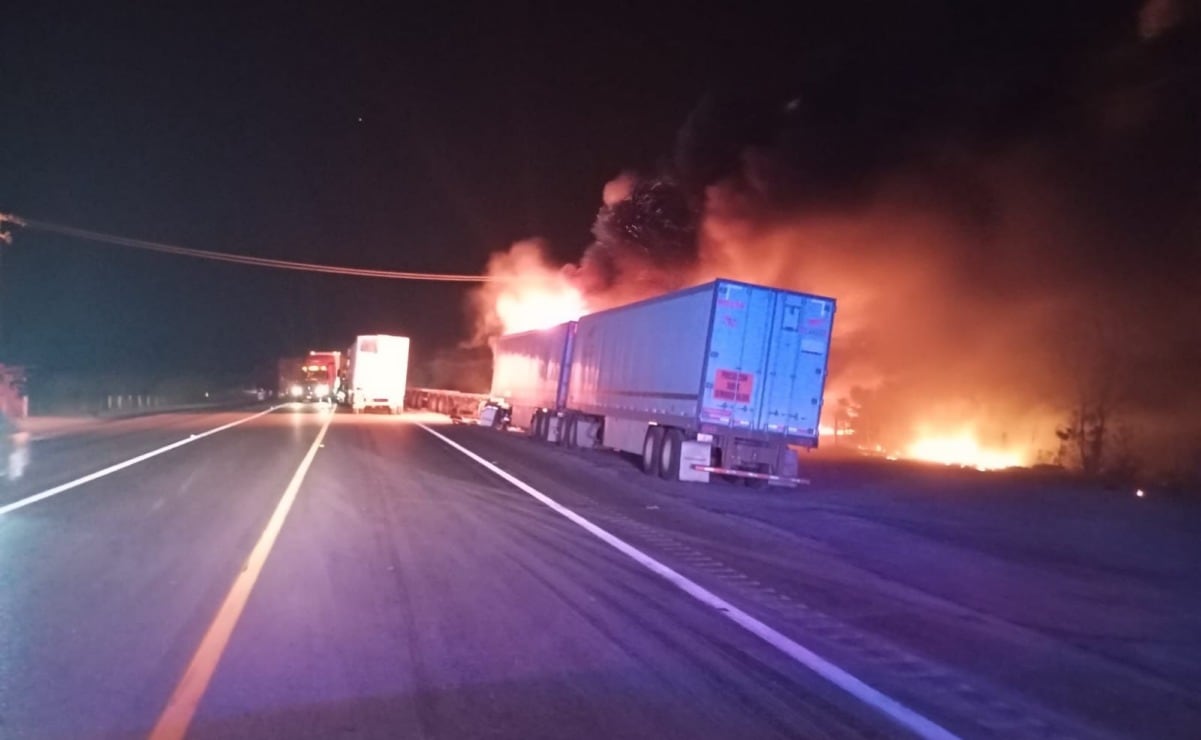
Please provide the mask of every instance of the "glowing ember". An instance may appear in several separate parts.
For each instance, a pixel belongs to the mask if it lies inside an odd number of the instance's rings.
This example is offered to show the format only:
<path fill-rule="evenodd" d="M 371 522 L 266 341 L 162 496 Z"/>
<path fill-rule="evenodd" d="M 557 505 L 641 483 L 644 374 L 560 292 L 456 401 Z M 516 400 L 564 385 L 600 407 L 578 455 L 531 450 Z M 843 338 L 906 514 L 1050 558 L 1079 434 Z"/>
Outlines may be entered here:
<path fill-rule="evenodd" d="M 956 435 L 923 437 L 910 444 L 904 453 L 907 458 L 944 464 L 971 467 L 981 470 L 1000 469 L 1021 466 L 1023 462 L 1022 455 L 1012 451 L 985 448 L 980 445 L 973 434 L 969 432 L 962 432 Z"/>

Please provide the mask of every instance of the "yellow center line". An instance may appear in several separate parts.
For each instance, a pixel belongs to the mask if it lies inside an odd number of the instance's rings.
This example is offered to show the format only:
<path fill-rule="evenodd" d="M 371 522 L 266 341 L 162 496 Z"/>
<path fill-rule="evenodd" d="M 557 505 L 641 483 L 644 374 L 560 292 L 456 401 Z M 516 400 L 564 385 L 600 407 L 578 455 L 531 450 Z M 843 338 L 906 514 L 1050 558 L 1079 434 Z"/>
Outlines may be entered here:
<path fill-rule="evenodd" d="M 236 625 L 290 510 L 306 475 L 333 419 L 332 412 L 320 430 L 284 492 L 264 530 L 251 552 L 243 568 L 238 574 L 214 619 L 208 628 L 189 664 L 149 736 L 150 740 L 178 740 L 184 737 L 229 642 Z"/>

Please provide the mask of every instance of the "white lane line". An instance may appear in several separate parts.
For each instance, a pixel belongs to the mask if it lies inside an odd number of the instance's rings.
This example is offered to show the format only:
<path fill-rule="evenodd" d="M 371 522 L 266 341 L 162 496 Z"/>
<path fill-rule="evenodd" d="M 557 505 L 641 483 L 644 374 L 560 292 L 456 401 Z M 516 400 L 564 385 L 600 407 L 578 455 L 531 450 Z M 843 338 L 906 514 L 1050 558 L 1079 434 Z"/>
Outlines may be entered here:
<path fill-rule="evenodd" d="M 296 498 L 297 494 L 335 415 L 330 413 L 281 497 L 266 526 L 243 567 L 236 577 L 228 593 L 149 736 L 149 740 L 178 740 L 184 737 L 229 642 L 235 627 Z"/>
<path fill-rule="evenodd" d="M 949 740 L 957 736 L 914 710 L 860 680 L 851 674 L 645 553 L 444 435 L 423 424 L 417 424 L 423 429 L 612 547 L 707 606 L 711 607 L 736 624 L 902 726 L 924 738 Z"/>
<path fill-rule="evenodd" d="M 248 422 L 270 413 L 280 407 L 274 406 L 266 410 L 207 431 L 199 433 L 157 449 L 142 454 L 71 481 L 0 507 L 1 516 L 119 471 L 188 444 Z"/>

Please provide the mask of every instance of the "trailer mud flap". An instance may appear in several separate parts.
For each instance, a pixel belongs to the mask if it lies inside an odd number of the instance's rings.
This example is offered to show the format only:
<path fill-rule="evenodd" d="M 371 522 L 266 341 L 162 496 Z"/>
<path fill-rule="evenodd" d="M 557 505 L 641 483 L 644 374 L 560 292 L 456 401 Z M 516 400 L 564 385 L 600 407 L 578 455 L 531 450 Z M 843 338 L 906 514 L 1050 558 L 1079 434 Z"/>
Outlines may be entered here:
<path fill-rule="evenodd" d="M 709 471 L 704 470 L 712 460 L 711 453 L 712 447 L 709 443 L 692 440 L 685 440 L 681 446 L 680 474 L 678 478 L 682 481 L 708 483 L 710 479 Z"/>

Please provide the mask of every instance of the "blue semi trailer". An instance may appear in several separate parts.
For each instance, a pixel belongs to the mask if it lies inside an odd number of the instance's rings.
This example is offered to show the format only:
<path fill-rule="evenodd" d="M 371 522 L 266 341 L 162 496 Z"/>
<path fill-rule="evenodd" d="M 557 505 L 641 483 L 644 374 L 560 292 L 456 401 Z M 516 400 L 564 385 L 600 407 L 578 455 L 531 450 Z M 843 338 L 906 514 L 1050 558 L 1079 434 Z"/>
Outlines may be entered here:
<path fill-rule="evenodd" d="M 546 330 L 503 336 L 495 344 L 492 395 L 509 407 L 511 420 L 538 438 L 571 446 L 601 446 L 640 455 L 643 471 L 669 479 L 708 481 L 710 474 L 781 484 L 798 482 L 795 447 L 816 447 L 836 303 L 830 298 L 722 279 L 692 288 L 592 314 Z"/>

